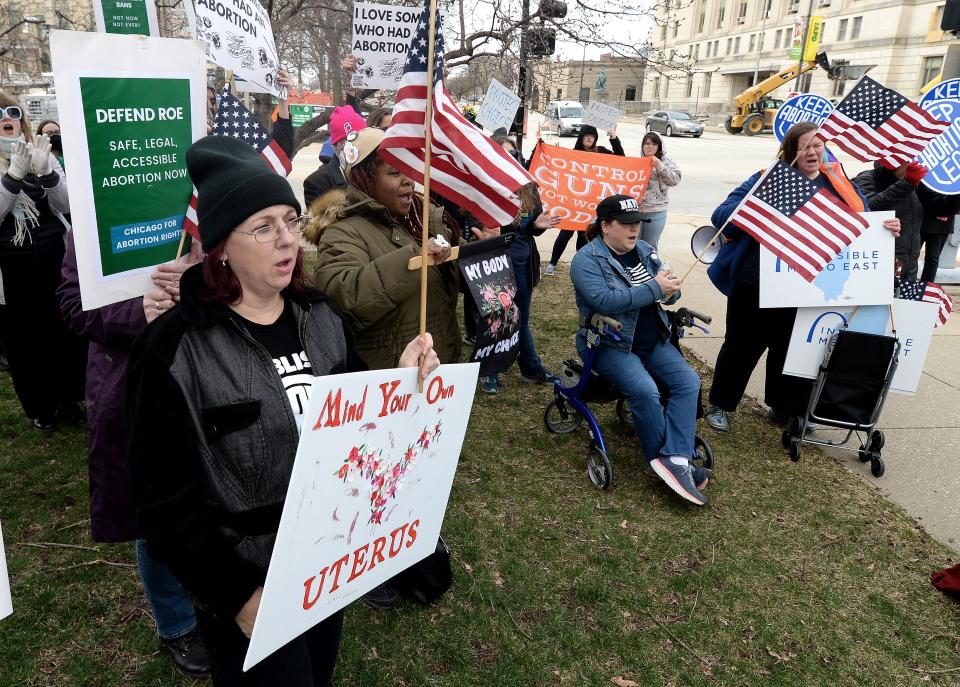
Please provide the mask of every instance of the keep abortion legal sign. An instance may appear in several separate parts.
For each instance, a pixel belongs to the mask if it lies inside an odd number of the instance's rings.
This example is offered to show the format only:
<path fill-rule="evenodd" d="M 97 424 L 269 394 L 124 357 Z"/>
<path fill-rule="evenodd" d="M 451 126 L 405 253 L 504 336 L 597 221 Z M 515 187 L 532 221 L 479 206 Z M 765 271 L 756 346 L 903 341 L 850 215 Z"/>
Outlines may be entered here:
<path fill-rule="evenodd" d="M 938 120 L 951 122 L 951 126 L 930 142 L 917 158 L 929 171 L 922 181 L 926 186 L 941 193 L 951 195 L 960 193 L 960 79 L 951 79 L 941 83 L 926 93 L 920 102 L 920 106 Z"/>

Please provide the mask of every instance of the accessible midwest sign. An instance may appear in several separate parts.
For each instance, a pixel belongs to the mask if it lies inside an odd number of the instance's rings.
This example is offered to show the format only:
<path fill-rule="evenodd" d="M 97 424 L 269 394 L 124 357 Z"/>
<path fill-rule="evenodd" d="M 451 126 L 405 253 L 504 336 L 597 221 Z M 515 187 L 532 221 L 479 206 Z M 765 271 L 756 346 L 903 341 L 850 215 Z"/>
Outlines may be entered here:
<path fill-rule="evenodd" d="M 391 369 L 314 378 L 308 408 L 255 624 L 244 664 L 244 671 L 373 588 L 435 552 L 469 418 L 477 382 L 479 364 L 443 364 L 423 384 L 423 393 L 417 392 L 417 368 Z"/>
<path fill-rule="evenodd" d="M 619 194 L 631 196 L 639 201 L 643 196 L 650 178 L 652 160 L 648 157 L 630 157 L 573 150 L 546 144 L 541 141 L 537 145 L 532 156 L 529 171 L 539 185 L 544 208 L 556 213 L 561 219 L 559 227 L 565 230 L 584 231 L 595 218 L 597 204 L 606 197 Z"/>

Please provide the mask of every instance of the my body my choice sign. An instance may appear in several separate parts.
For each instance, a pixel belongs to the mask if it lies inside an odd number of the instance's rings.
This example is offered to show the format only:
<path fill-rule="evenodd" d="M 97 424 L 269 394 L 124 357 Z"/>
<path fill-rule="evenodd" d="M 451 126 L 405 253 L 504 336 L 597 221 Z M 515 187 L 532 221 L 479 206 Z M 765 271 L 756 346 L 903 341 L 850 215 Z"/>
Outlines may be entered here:
<path fill-rule="evenodd" d="M 155 265 L 174 259 L 192 189 L 185 161 L 186 148 L 205 134 L 205 59 L 200 45 L 192 41 L 54 30 L 50 39 L 66 156 L 70 161 L 69 191 L 83 307 L 87 310 L 142 295 L 152 287 L 148 275 Z"/>

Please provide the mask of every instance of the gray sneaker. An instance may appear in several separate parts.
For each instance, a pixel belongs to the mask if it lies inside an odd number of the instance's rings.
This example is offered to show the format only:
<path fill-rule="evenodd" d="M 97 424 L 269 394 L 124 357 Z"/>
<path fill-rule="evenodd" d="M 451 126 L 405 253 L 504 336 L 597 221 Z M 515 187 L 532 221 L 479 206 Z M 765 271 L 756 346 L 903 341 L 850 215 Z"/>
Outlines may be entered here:
<path fill-rule="evenodd" d="M 712 476 L 712 470 L 703 467 L 695 466 L 692 469 L 692 477 L 697 490 L 702 492 L 708 485 Z"/>
<path fill-rule="evenodd" d="M 699 506 L 705 505 L 708 501 L 699 490 L 694 482 L 693 469 L 688 459 L 675 456 L 662 456 L 650 462 L 650 466 L 659 477 L 676 493 L 684 499 Z"/>
<path fill-rule="evenodd" d="M 556 272 L 556 266 L 551 263 L 544 267 L 543 274 L 545 276 L 554 276 Z"/>
<path fill-rule="evenodd" d="M 721 432 L 725 432 L 730 430 L 730 426 L 727 412 L 715 406 L 710 406 L 705 417 L 709 426 L 715 430 Z"/>

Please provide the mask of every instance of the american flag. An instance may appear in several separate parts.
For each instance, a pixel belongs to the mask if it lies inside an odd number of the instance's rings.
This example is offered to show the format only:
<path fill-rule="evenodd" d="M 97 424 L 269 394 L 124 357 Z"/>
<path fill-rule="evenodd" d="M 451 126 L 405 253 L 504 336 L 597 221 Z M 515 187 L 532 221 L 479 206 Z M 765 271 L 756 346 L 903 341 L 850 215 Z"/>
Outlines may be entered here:
<path fill-rule="evenodd" d="M 932 303 L 938 306 L 938 327 L 945 324 L 953 308 L 952 299 L 941 286 L 932 282 L 916 281 L 898 279 L 895 288 L 896 297 L 901 299 Z"/>
<path fill-rule="evenodd" d="M 292 163 L 280 146 L 259 122 L 230 91 L 226 90 L 221 97 L 216 119 L 212 134 L 234 137 L 248 143 L 259 152 L 261 156 L 276 173 L 287 176 L 292 169 Z M 200 239 L 197 227 L 198 218 L 196 212 L 197 195 L 195 187 L 184 219 L 184 230 L 196 239 Z"/>
<path fill-rule="evenodd" d="M 867 221 L 851 209 L 833 193 L 816 185 L 793 167 L 779 161 L 766 172 L 729 218 L 809 282 L 868 226 Z"/>
<path fill-rule="evenodd" d="M 439 17 L 436 22 L 436 40 L 433 101 L 431 180 L 431 189 L 472 214 L 486 227 L 495 227 L 512 223 L 521 204 L 515 191 L 534 180 L 504 149 L 465 119 L 443 86 L 444 42 Z M 392 122 L 380 146 L 380 157 L 407 176 L 422 184 L 424 179 L 425 118 L 427 84 L 429 3 L 420 18 L 406 61 L 392 116 Z"/>
<path fill-rule="evenodd" d="M 861 161 L 883 160 L 895 167 L 913 160 L 930 141 L 948 128 L 951 123 L 937 120 L 920 107 L 897 92 L 883 86 L 867 76 L 863 77 L 819 126 L 819 136 L 825 141 L 831 141 L 851 155 Z"/>

